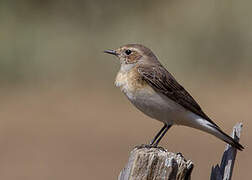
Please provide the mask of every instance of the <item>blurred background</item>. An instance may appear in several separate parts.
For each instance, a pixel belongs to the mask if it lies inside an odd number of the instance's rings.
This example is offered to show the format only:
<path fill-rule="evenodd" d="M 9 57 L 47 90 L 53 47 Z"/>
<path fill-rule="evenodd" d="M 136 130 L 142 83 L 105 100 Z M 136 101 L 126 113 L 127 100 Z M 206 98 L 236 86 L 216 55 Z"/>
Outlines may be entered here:
<path fill-rule="evenodd" d="M 98 1 L 89 0 L 77 1 L 51 0 L 31 0 L 15 1 L 1 0 L 0 5 L 0 157 L 0 179 L 48 180 L 81 179 L 116 179 L 128 159 L 129 153 L 135 145 L 149 142 L 160 128 L 162 124 L 147 117 L 133 107 L 117 88 L 113 84 L 115 76 L 119 68 L 119 63 L 115 57 L 103 54 L 103 50 L 116 48 L 127 43 L 140 43 L 152 49 L 164 65 L 193 96 L 199 103 L 207 114 L 229 134 L 236 122 L 243 122 L 244 126 L 240 141 L 245 147 L 244 151 L 238 153 L 233 175 L 233 179 L 249 179 L 250 173 L 251 152 L 250 147 L 252 135 L 251 127 L 252 85 L 251 79 L 252 73 L 252 22 L 251 1 L 219 0 L 160 0 L 118 1 L 114 0 Z M 185 127 L 173 127 L 161 142 L 162 146 L 173 152 L 182 152 L 185 157 L 195 163 L 192 179 L 209 179 L 211 167 L 219 161 L 226 144 L 207 134 Z"/>

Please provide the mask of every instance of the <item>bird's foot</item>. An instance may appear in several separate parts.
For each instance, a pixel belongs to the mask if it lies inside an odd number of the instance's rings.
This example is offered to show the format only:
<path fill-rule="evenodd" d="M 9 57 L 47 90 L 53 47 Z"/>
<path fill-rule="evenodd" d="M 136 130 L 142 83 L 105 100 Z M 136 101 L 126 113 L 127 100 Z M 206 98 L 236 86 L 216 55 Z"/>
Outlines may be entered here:
<path fill-rule="evenodd" d="M 181 152 L 179 152 L 175 154 L 178 155 L 182 157 L 183 159 L 184 157 Z"/>
<path fill-rule="evenodd" d="M 150 148 L 155 148 L 159 149 L 163 151 L 166 151 L 163 147 L 155 145 L 154 143 L 154 145 L 150 144 L 142 144 L 135 147 L 135 148 L 139 149 L 143 148 L 152 149 Z"/>
<path fill-rule="evenodd" d="M 142 145 L 137 145 L 135 148 L 139 149 L 144 148 L 149 148 L 147 149 L 154 148 L 154 146 L 149 144 L 140 144 Z"/>

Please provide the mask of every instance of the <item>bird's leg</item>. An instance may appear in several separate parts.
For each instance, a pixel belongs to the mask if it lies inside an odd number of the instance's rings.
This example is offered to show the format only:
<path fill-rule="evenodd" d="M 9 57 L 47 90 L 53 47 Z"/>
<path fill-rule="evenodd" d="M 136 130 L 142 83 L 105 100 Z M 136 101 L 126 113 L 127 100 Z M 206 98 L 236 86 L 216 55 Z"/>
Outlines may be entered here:
<path fill-rule="evenodd" d="M 167 125 L 165 123 L 164 125 L 161 129 L 152 140 L 149 145 L 152 146 L 158 138 L 162 132 L 166 129 Z"/>
<path fill-rule="evenodd" d="M 153 145 L 154 147 L 158 147 L 157 146 L 163 137 L 172 125 L 166 125 L 165 129 L 161 134 Z"/>

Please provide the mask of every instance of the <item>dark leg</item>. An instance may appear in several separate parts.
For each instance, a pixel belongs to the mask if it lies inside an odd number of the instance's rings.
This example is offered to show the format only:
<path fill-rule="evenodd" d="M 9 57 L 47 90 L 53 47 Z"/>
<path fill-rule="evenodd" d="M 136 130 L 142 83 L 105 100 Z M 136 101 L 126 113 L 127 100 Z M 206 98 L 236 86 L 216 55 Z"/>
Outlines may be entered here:
<path fill-rule="evenodd" d="M 165 123 L 164 126 L 162 128 L 156 135 L 150 143 L 150 146 L 152 146 L 158 138 L 162 132 L 166 129 L 167 125 Z"/>
<path fill-rule="evenodd" d="M 163 137 L 172 125 L 166 125 L 165 129 L 161 134 L 153 145 L 154 147 L 158 147 L 157 146 Z"/>

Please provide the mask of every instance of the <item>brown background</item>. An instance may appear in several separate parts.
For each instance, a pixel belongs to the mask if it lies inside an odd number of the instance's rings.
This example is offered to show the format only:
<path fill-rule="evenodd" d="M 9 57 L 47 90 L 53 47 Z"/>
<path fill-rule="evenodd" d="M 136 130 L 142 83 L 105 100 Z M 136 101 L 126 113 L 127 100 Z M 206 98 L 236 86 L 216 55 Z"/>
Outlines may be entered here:
<path fill-rule="evenodd" d="M 149 142 L 156 132 L 161 128 L 162 124 L 147 117 L 133 107 L 113 84 L 114 78 L 119 67 L 119 63 L 115 58 L 102 53 L 103 49 L 115 48 L 128 43 L 141 43 L 152 49 L 167 68 L 188 90 L 199 103 L 207 114 L 229 134 L 235 122 L 244 122 L 241 142 L 245 147 L 244 151 L 238 153 L 234 171 L 233 179 L 250 179 L 251 175 L 250 171 L 251 153 L 250 147 L 252 134 L 251 128 L 252 84 L 251 80 L 252 56 L 252 46 L 251 1 L 216 1 L 201 0 L 159 1 L 62 1 L 58 0 L 48 1 L 31 0 L 19 1 L 1 0 L 0 5 L 0 117 L 0 179 L 48 180 L 81 179 L 115 179 L 127 161 L 130 150 L 136 145 Z M 219 162 L 226 144 L 207 134 L 184 127 L 172 127 L 160 144 L 172 152 L 182 152 L 186 158 L 193 160 L 194 164 L 193 179 L 209 179 L 211 166 Z"/>

